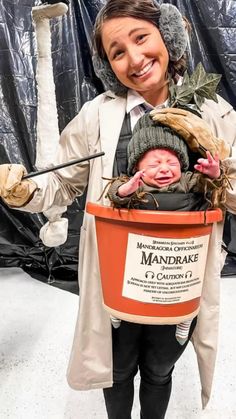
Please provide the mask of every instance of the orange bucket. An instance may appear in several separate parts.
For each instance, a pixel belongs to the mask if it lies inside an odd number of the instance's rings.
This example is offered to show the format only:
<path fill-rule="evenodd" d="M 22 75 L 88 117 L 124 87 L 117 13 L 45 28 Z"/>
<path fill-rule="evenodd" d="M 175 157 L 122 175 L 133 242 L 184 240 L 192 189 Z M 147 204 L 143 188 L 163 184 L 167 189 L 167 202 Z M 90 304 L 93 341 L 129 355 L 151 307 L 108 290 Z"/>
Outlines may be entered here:
<path fill-rule="evenodd" d="M 99 260 L 102 285 L 104 308 L 113 316 L 130 322 L 148 324 L 176 324 L 194 317 L 198 314 L 205 269 L 208 248 L 208 244 L 213 222 L 222 221 L 222 211 L 218 209 L 203 211 L 184 212 L 117 209 L 92 203 L 87 203 L 86 211 L 95 216 Z"/>

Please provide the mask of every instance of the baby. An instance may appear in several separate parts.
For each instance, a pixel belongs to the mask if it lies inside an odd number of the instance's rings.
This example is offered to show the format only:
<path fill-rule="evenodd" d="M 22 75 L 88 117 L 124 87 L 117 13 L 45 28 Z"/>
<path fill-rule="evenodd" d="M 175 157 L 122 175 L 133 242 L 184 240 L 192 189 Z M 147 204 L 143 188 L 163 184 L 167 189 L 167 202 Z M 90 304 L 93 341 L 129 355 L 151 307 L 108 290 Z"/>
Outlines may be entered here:
<path fill-rule="evenodd" d="M 150 114 L 145 114 L 137 123 L 134 128 L 133 135 L 128 145 L 127 153 L 128 159 L 127 173 L 131 178 L 124 176 L 117 178 L 112 182 L 108 191 L 108 197 L 115 207 L 132 206 L 135 202 L 135 208 L 140 208 L 137 203 L 137 191 L 142 193 L 149 201 L 146 209 L 155 209 L 149 198 L 151 194 L 162 207 L 161 201 L 164 192 L 165 197 L 164 202 L 168 204 L 168 208 L 158 208 L 164 210 L 184 210 L 188 211 L 206 209 L 200 206 L 206 204 L 204 193 L 204 186 L 206 178 L 215 179 L 221 176 L 219 157 L 217 153 L 214 157 L 207 150 L 205 158 L 198 158 L 197 162 L 194 166 L 195 171 L 189 171 L 189 154 L 187 146 L 183 139 L 175 132 L 169 128 L 156 124 L 151 119 Z M 175 198 L 175 207 L 172 201 L 166 198 L 166 192 L 174 192 L 178 194 Z M 141 208 L 145 210 L 145 204 Z M 201 196 L 200 202 L 198 197 Z"/>
<path fill-rule="evenodd" d="M 117 188 L 117 195 L 120 197 L 126 197 L 134 193 L 141 186 L 145 188 L 145 184 L 151 186 L 160 190 L 167 187 L 172 184 L 179 182 L 181 178 L 188 178 L 185 172 L 185 177 L 181 172 L 181 161 L 177 153 L 171 149 L 161 148 L 156 148 L 145 152 L 140 158 L 136 165 L 137 171 L 134 176 L 130 178 L 131 179 Z M 195 169 L 213 179 L 219 178 L 220 174 L 219 158 L 218 153 L 213 158 L 208 150 L 206 153 L 206 158 L 199 158 L 194 166 Z M 191 189 L 193 185 L 197 187 L 195 181 L 190 183 L 186 184 L 186 192 Z M 192 181 L 195 176 L 191 174 Z"/>

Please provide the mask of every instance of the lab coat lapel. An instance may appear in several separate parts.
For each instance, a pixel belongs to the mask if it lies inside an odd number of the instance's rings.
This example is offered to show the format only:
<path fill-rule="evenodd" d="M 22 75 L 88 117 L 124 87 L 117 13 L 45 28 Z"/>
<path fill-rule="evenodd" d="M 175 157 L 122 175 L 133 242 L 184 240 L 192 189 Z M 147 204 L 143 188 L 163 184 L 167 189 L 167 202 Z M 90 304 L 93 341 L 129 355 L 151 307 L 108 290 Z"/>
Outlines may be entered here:
<path fill-rule="evenodd" d="M 101 105 L 99 110 L 100 132 L 101 148 L 105 154 L 103 160 L 104 167 L 103 168 L 103 176 L 108 178 L 112 177 L 112 172 L 115 153 L 121 129 L 125 114 L 126 108 L 126 98 L 115 97 L 117 98 L 106 102 Z"/>

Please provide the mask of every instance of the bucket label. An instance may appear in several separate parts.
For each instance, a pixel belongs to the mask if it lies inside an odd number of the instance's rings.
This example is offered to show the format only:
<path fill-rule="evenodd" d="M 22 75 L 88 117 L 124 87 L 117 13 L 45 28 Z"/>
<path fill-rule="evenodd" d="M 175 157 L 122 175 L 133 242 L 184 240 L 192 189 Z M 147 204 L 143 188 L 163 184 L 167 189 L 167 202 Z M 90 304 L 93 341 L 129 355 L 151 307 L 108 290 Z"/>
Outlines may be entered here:
<path fill-rule="evenodd" d="M 209 235 L 197 237 L 178 239 L 153 237 L 140 235 L 129 233 L 128 238 L 125 267 L 122 296 L 135 300 L 147 303 L 172 304 L 185 302 L 201 296 L 209 239 Z"/>

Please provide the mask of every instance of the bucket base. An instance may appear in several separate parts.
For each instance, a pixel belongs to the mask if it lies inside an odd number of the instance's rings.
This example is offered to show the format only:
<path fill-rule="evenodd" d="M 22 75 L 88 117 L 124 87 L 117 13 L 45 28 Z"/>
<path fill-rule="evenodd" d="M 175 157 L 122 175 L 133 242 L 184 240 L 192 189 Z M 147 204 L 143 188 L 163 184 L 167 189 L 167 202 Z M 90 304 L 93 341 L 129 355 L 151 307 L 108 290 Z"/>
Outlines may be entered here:
<path fill-rule="evenodd" d="M 154 317 L 137 315 L 121 312 L 113 309 L 109 307 L 103 303 L 104 309 L 111 315 L 121 320 L 127 321 L 128 322 L 141 324 L 158 325 L 173 325 L 178 324 L 187 320 L 191 320 L 198 315 L 199 311 L 199 307 L 195 311 L 188 314 L 189 315 L 185 315 L 174 317 Z"/>

